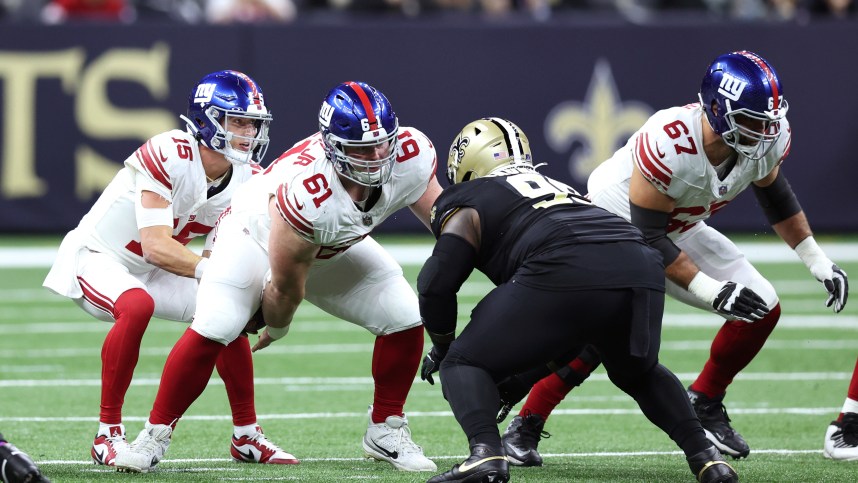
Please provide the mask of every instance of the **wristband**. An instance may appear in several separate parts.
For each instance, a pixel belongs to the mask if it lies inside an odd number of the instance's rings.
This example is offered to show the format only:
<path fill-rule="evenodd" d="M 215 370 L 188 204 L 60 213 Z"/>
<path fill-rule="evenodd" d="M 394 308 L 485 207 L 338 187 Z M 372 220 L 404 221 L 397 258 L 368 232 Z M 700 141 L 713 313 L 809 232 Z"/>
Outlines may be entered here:
<path fill-rule="evenodd" d="M 270 338 L 273 340 L 278 340 L 285 336 L 289 332 L 290 324 L 285 327 L 281 328 L 276 328 L 269 326 L 266 329 Z"/>
<path fill-rule="evenodd" d="M 204 257 L 199 260 L 195 268 L 194 277 L 198 280 L 200 280 L 207 265 L 210 259 Z"/>
<path fill-rule="evenodd" d="M 827 258 L 822 250 L 818 245 L 813 236 L 811 235 L 800 242 L 794 249 L 796 253 L 802 261 L 809 269 L 817 263 L 826 261 Z"/>
<path fill-rule="evenodd" d="M 703 273 L 702 271 L 698 271 L 698 272 L 689 284 L 688 287 L 688 291 L 701 300 L 712 306 L 721 289 L 723 283 L 716 280 Z"/>

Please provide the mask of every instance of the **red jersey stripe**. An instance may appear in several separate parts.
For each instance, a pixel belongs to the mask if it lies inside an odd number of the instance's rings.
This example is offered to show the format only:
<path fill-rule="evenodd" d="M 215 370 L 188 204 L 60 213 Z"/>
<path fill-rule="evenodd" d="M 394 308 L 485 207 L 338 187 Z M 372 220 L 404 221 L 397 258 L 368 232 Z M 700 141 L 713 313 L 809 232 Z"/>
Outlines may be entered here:
<path fill-rule="evenodd" d="M 644 136 L 639 136 L 637 142 L 635 158 L 640 168 L 642 173 L 647 174 L 649 179 L 654 182 L 657 182 L 666 189 L 669 187 L 670 181 L 670 177 L 659 169 L 653 162 L 647 154 L 647 148 Z"/>
<path fill-rule="evenodd" d="M 277 190 L 277 201 L 276 206 L 282 218 L 298 232 L 312 238 L 313 232 L 312 224 L 298 214 L 292 206 L 287 197 L 287 186 L 285 183 Z"/>
<path fill-rule="evenodd" d="M 147 141 L 144 145 L 139 148 L 135 154 L 140 161 L 142 166 L 146 169 L 153 178 L 167 188 L 172 190 L 172 186 L 168 174 L 161 164 L 168 159 L 160 154 L 159 158 L 153 157 L 154 151 L 151 141 Z"/>

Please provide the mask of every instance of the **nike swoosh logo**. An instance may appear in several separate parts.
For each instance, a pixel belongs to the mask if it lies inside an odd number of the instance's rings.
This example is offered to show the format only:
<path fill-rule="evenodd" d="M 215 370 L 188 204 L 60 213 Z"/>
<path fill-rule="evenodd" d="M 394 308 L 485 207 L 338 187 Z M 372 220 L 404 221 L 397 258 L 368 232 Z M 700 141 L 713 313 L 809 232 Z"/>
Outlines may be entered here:
<path fill-rule="evenodd" d="M 523 457 L 525 454 L 525 452 L 520 450 L 519 448 L 509 445 L 504 448 L 509 452 L 511 451 L 513 453 L 519 457 Z"/>
<path fill-rule="evenodd" d="M 304 205 L 299 203 L 296 196 L 293 195 L 293 198 L 295 202 L 295 204 L 298 210 L 302 210 L 304 206 Z"/>
<path fill-rule="evenodd" d="M 664 158 L 665 156 L 665 154 L 661 152 L 659 147 L 656 143 L 656 151 L 659 156 L 659 158 Z"/>
<path fill-rule="evenodd" d="M 234 448 L 245 460 L 250 461 L 254 461 L 256 460 L 255 456 L 252 451 L 248 450 L 247 451 L 246 453 L 244 452 L 234 445 L 233 446 Z"/>
<path fill-rule="evenodd" d="M 489 461 L 496 460 L 506 460 L 506 456 L 491 456 L 493 457 L 484 458 L 472 464 L 467 464 L 467 462 L 463 462 L 463 463 L 459 465 L 459 472 L 466 472 L 480 465 Z"/>
<path fill-rule="evenodd" d="M 398 452 L 395 451 L 391 452 L 381 447 L 374 442 L 375 441 L 370 440 L 370 442 L 374 448 L 378 450 L 386 455 L 391 458 L 396 459 L 398 458 Z"/>

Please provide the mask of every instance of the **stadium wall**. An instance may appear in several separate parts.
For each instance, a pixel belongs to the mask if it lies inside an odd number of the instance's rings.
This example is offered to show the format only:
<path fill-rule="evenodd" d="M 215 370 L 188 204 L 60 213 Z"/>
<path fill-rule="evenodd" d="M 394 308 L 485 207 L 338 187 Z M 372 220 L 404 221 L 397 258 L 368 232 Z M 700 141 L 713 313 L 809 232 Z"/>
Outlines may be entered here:
<path fill-rule="evenodd" d="M 0 233 L 59 233 L 74 227 L 128 155 L 151 135 L 180 125 L 177 114 L 185 110 L 188 91 L 205 72 L 228 68 L 246 71 L 260 83 L 275 117 L 267 162 L 317 129 L 316 112 L 327 89 L 344 80 L 363 80 L 383 89 L 393 104 L 403 125 L 418 127 L 434 141 L 439 157 L 439 177 L 443 178 L 449 142 L 462 126 L 477 117 L 498 116 L 514 120 L 529 135 L 536 161 L 549 163 L 542 171 L 585 192 L 587 173 L 609 156 L 657 109 L 696 101 L 699 82 L 708 63 L 722 52 L 745 49 L 757 51 L 773 63 L 783 80 L 795 142 L 783 168 L 817 232 L 858 232 L 858 192 L 852 185 L 858 178 L 858 164 L 852 151 L 858 132 L 858 99 L 855 88 L 858 69 L 853 50 L 858 43 L 858 22 L 828 22 L 805 25 L 698 23 L 640 27 L 612 22 L 481 24 L 471 22 L 339 21 L 281 26 L 216 27 L 157 24 L 49 27 L 5 24 L 0 32 Z M 771 231 L 750 193 L 744 194 L 713 218 L 712 224 L 724 230 L 759 233 Z M 387 220 L 384 231 L 409 232 L 423 229 L 409 213 Z"/>

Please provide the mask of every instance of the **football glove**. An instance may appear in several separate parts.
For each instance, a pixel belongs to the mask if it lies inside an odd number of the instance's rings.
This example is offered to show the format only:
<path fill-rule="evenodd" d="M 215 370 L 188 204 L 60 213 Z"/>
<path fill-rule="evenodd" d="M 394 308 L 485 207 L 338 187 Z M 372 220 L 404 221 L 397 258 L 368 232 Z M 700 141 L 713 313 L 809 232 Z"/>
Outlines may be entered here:
<path fill-rule="evenodd" d="M 500 407 L 495 421 L 499 424 L 507 417 L 512 408 L 522 400 L 526 396 L 532 387 L 524 382 L 518 376 L 514 375 L 504 379 L 497 384 L 497 387 L 500 398 Z"/>
<path fill-rule="evenodd" d="M 432 374 L 438 372 L 440 365 L 447 353 L 448 348 L 440 348 L 434 345 L 433 346 L 423 359 L 421 369 L 421 379 L 430 383 L 430 385 L 434 385 L 434 381 Z"/>
<path fill-rule="evenodd" d="M 846 272 L 839 268 L 836 264 L 832 264 L 831 277 L 822 280 L 823 285 L 828 292 L 829 296 L 826 302 L 826 307 L 833 307 L 835 313 L 841 312 L 845 306 L 848 298 L 848 280 Z"/>
<path fill-rule="evenodd" d="M 747 322 L 754 322 L 762 318 L 769 313 L 769 309 L 764 300 L 752 290 L 739 283 L 725 280 L 713 302 L 713 306 L 718 313 L 730 319 L 741 320 Z"/>
<path fill-rule="evenodd" d="M 833 307 L 835 313 L 842 311 L 846 304 L 848 296 L 848 281 L 846 273 L 830 260 L 816 243 L 813 237 L 809 236 L 795 247 L 796 252 L 814 277 L 823 284 L 828 294 L 825 307 Z"/>

